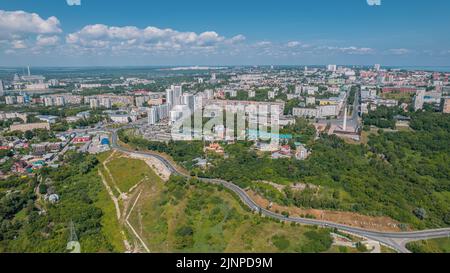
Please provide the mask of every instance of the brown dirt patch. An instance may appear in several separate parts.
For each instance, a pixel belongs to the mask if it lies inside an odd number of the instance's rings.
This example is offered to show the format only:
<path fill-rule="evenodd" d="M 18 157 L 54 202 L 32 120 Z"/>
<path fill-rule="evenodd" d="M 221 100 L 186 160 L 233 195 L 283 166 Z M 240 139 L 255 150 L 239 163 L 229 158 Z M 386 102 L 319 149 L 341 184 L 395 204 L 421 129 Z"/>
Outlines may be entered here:
<path fill-rule="evenodd" d="M 312 209 L 304 209 L 296 207 L 287 207 L 276 204 L 272 204 L 272 208 L 270 210 L 274 212 L 278 211 L 280 213 L 284 211 L 289 212 L 290 216 L 295 217 L 303 217 L 306 215 L 311 215 L 315 217 L 315 219 L 333 222 L 350 226 L 355 227 L 378 231 L 389 232 L 396 232 L 401 231 L 400 227 L 400 223 L 388 217 L 373 217 L 350 212 L 335 211 Z M 269 206 L 270 202 L 254 192 L 249 190 L 247 193 L 256 203 L 262 207 L 266 208 Z"/>

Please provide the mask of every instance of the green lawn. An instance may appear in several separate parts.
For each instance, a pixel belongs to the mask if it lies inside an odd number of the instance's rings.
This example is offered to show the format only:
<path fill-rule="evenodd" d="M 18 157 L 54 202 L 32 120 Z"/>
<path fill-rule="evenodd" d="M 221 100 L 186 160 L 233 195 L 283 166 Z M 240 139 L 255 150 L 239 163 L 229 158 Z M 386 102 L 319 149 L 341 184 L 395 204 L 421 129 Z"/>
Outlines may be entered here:
<path fill-rule="evenodd" d="M 134 186 L 138 183 L 144 180 L 147 176 L 150 169 L 144 161 L 126 158 L 115 158 L 106 165 L 114 178 L 114 180 L 118 187 L 122 192 L 127 192 Z"/>

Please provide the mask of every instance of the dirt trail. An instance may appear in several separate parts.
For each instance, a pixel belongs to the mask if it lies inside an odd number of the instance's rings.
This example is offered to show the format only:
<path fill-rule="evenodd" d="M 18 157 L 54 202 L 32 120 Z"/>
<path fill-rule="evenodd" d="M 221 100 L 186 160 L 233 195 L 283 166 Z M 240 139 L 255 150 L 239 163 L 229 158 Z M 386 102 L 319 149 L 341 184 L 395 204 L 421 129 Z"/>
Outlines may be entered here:
<path fill-rule="evenodd" d="M 131 224 L 129 221 L 129 218 L 139 200 L 140 197 L 143 191 L 142 189 L 141 189 L 134 202 L 128 214 L 125 218 L 125 221 L 128 226 L 131 230 L 135 236 L 140 242 L 142 246 L 143 246 L 147 253 L 150 253 L 150 251 L 143 239 L 141 237 Z"/>
<path fill-rule="evenodd" d="M 121 213 L 119 204 L 118 200 L 114 195 L 111 188 L 109 186 L 101 171 L 99 170 L 98 169 L 98 173 L 108 193 L 108 194 L 113 202 L 116 210 L 116 214 L 117 220 L 118 220 L 120 225 Z M 126 237 L 125 233 L 122 228 L 121 230 L 121 234 L 123 238 L 123 241 L 126 251 L 131 253 L 132 247 L 129 243 Z"/>
<path fill-rule="evenodd" d="M 314 216 L 315 219 L 328 221 L 366 229 L 387 232 L 397 232 L 402 231 L 400 228 L 400 223 L 388 217 L 373 217 L 350 212 L 335 211 L 312 209 L 304 209 L 296 207 L 287 207 L 276 204 L 272 204 L 270 209 L 271 211 L 280 213 L 285 211 L 294 217 L 304 217 L 308 215 Z M 264 208 L 268 208 L 271 202 L 254 192 L 249 190 L 247 193 L 257 204 Z"/>
<path fill-rule="evenodd" d="M 103 166 L 108 175 L 112 182 L 115 190 L 121 195 L 123 194 L 122 192 L 115 182 L 115 180 L 110 171 L 107 165 L 112 159 L 115 155 L 116 153 L 115 151 L 103 162 Z"/>
<path fill-rule="evenodd" d="M 107 165 L 114 157 L 116 153 L 114 151 L 102 164 L 104 170 L 108 175 L 110 179 L 111 183 L 113 183 L 114 189 L 119 193 L 119 197 L 116 197 L 112 189 L 104 175 L 99 168 L 98 173 L 110 197 L 114 204 L 116 211 L 116 216 L 119 223 L 122 227 L 125 225 L 127 226 L 137 240 L 131 245 L 126 238 L 125 232 L 122 229 L 121 233 L 124 238 L 124 244 L 127 252 L 141 252 L 139 245 L 142 245 L 146 252 L 150 252 L 150 251 L 145 243 L 128 220 L 133 210 L 139 199 L 142 192 L 141 186 L 143 181 L 139 182 L 130 189 L 129 193 L 123 193 L 118 188 L 114 178 L 111 173 Z M 129 211 L 128 210 L 129 206 L 130 208 L 131 201 L 136 194 L 137 196 Z M 122 202 L 123 211 L 121 208 L 119 201 L 123 201 Z M 140 188 L 139 195 L 137 193 Z M 128 194 L 131 196 L 129 198 Z"/>
<path fill-rule="evenodd" d="M 98 173 L 101 178 L 102 182 L 104 185 L 107 191 L 115 206 L 116 210 L 116 215 L 118 220 L 120 221 L 121 217 L 121 212 L 118 200 L 114 195 L 113 191 L 112 190 L 106 181 L 105 177 L 104 177 L 102 172 L 99 170 L 98 169 Z"/>

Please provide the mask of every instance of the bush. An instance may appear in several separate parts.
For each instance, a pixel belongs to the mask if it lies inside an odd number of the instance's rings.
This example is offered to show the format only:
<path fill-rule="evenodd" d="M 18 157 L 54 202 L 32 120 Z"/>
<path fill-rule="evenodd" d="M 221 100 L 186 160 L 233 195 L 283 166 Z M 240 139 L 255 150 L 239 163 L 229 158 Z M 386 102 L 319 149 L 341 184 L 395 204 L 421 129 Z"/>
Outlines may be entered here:
<path fill-rule="evenodd" d="M 274 235 L 271 240 L 275 247 L 277 247 L 278 250 L 283 251 L 287 250 L 289 248 L 290 244 L 290 243 L 287 238 L 283 235 Z"/>

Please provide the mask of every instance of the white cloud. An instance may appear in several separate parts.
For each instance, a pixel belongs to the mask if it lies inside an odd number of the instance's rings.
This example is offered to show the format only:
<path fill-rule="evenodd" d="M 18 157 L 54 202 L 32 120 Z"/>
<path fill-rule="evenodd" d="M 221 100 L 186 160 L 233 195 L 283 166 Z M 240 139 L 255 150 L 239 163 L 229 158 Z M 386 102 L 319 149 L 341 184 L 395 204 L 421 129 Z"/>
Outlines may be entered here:
<path fill-rule="evenodd" d="M 373 48 L 363 47 L 349 46 L 351 47 L 342 47 L 337 49 L 340 50 L 340 51 L 348 54 L 371 54 L 375 52 L 375 51 Z"/>
<path fill-rule="evenodd" d="M 208 51 L 223 46 L 227 46 L 235 44 L 245 40 L 244 35 L 238 35 L 228 39 L 213 31 L 209 31 L 198 34 L 194 32 L 182 32 L 171 29 L 162 29 L 150 26 L 146 28 L 142 29 L 132 26 L 117 27 L 100 24 L 86 26 L 79 31 L 66 35 L 66 43 L 82 51 L 90 51 L 102 49 L 107 49 L 115 51 L 127 51 L 137 49 L 147 51 L 164 51 L 201 50 Z"/>
<path fill-rule="evenodd" d="M 6 11 L 0 10 L 0 50 L 5 54 L 57 54 L 62 57 L 89 54 L 101 56 L 134 56 L 138 58 L 145 55 L 156 57 L 188 57 L 197 56 L 208 57 L 213 55 L 220 56 L 241 56 L 247 58 L 259 59 L 268 57 L 273 59 L 288 60 L 306 60 L 310 58 L 334 58 L 340 56 L 348 59 L 354 55 L 403 55 L 411 53 L 418 54 L 433 54 L 434 51 L 420 51 L 403 48 L 385 49 L 376 49 L 369 47 L 343 44 L 343 41 L 305 41 L 289 40 L 281 42 L 265 40 L 259 41 L 246 41 L 246 37 L 240 34 L 232 37 L 226 37 L 214 31 L 208 31 L 200 33 L 188 31 L 179 31 L 168 28 L 164 29 L 151 26 L 144 28 L 133 26 L 110 26 L 102 24 L 96 24 L 88 25 L 73 33 L 63 33 L 58 18 L 54 17 L 43 18 L 37 14 L 23 11 Z M 438 54 L 450 54 L 449 50 L 438 51 Z M 331 43 L 338 43 L 337 47 Z M 75 1 L 71 1 L 76 5 Z"/>
<path fill-rule="evenodd" d="M 404 48 L 398 48 L 394 49 L 390 49 L 388 50 L 388 54 L 399 55 L 405 55 L 411 53 L 412 51 L 408 49 Z"/>
<path fill-rule="evenodd" d="M 34 13 L 29 13 L 22 11 L 8 11 L 0 10 L 0 39 L 9 39 L 14 36 L 26 36 L 32 34 L 50 34 L 61 33 L 60 24 L 59 20 L 53 16 L 46 19 L 41 18 L 38 14 Z"/>
<path fill-rule="evenodd" d="M 15 49 L 23 49 L 27 48 L 27 47 L 26 43 L 22 40 L 13 40 L 11 43 L 11 47 Z"/>
<path fill-rule="evenodd" d="M 67 4 L 70 6 L 80 6 L 81 4 L 81 0 L 66 0 Z"/>
<path fill-rule="evenodd" d="M 381 4 L 381 0 L 367 0 L 367 4 L 370 6 L 381 6 L 382 2 Z"/>
<path fill-rule="evenodd" d="M 36 39 L 36 45 L 41 47 L 54 46 L 58 44 L 60 39 L 58 36 L 54 35 L 55 36 L 50 36 L 38 35 Z"/>
<path fill-rule="evenodd" d="M 366 47 L 350 46 L 345 47 L 331 46 L 325 46 L 320 46 L 312 47 L 309 49 L 319 55 L 324 54 L 328 55 L 333 54 L 338 54 L 357 55 L 371 55 L 376 53 L 377 51 L 373 48 Z"/>
<path fill-rule="evenodd" d="M 301 45 L 301 42 L 297 41 L 291 41 L 287 43 L 287 47 L 292 48 L 297 47 Z"/>
<path fill-rule="evenodd" d="M 258 47 L 267 47 L 272 46 L 272 42 L 268 41 L 259 41 L 261 42 L 257 42 L 255 45 Z"/>
<path fill-rule="evenodd" d="M 59 39 L 56 35 L 62 32 L 59 20 L 53 16 L 46 19 L 41 18 L 38 14 L 21 11 L 6 11 L 0 10 L 0 45 L 6 54 L 11 54 L 20 49 L 22 53 L 24 49 L 34 50 L 34 47 L 41 47 L 55 45 Z"/>
<path fill-rule="evenodd" d="M 229 38 L 229 42 L 233 44 L 236 43 L 244 42 L 246 39 L 247 38 L 243 35 L 237 35 L 235 36 L 230 39 Z"/>

